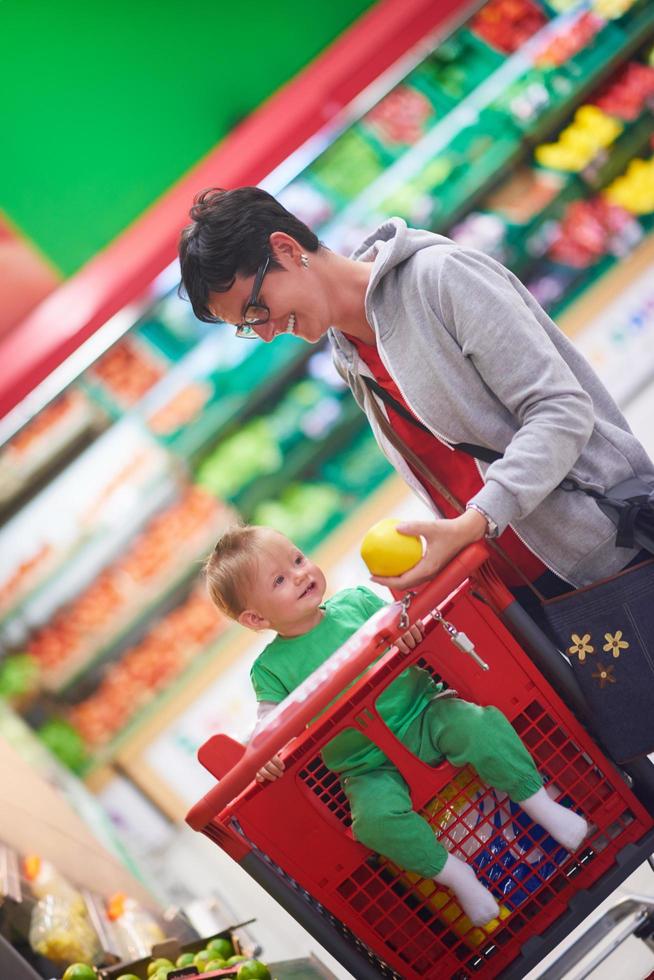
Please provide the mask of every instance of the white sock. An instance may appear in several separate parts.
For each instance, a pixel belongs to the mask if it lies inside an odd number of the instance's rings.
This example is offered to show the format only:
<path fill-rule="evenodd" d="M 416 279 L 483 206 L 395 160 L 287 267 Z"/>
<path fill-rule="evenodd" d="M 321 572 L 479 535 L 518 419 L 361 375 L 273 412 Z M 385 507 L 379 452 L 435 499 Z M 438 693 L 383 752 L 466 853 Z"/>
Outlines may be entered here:
<path fill-rule="evenodd" d="M 434 879 L 437 883 L 444 885 L 452 891 L 459 902 L 464 912 L 475 926 L 481 926 L 487 923 L 499 915 L 499 907 L 492 895 L 477 879 L 474 871 L 469 865 L 449 853 L 446 862 L 442 870 Z"/>
<path fill-rule="evenodd" d="M 532 820 L 540 825 L 557 841 L 568 850 L 572 852 L 576 851 L 589 832 L 589 827 L 586 820 L 571 810 L 557 803 L 548 794 L 543 786 L 533 795 L 519 804 Z"/>

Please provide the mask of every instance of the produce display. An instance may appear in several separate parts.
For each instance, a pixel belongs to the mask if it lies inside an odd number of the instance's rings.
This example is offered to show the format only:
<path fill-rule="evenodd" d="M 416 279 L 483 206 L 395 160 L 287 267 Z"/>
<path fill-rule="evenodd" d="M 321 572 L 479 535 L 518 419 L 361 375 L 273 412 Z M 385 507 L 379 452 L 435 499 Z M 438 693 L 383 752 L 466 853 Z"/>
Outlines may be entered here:
<path fill-rule="evenodd" d="M 125 651 L 120 658 L 108 668 L 101 683 L 90 696 L 74 705 L 68 712 L 68 719 L 88 749 L 92 750 L 106 743 L 162 689 L 167 687 L 194 657 L 225 631 L 228 624 L 217 612 L 203 590 L 196 589 L 188 599 L 153 626 L 141 642 Z"/>
<path fill-rule="evenodd" d="M 13 572 L 0 588 L 0 611 L 9 610 L 27 583 L 42 571 L 54 557 L 54 549 L 51 543 L 44 543 L 30 556 L 18 564 Z"/>
<path fill-rule="evenodd" d="M 206 383 L 193 382 L 187 385 L 178 392 L 162 407 L 153 412 L 147 421 L 151 430 L 158 435 L 170 434 L 196 418 L 212 394 L 212 388 Z"/>
<path fill-rule="evenodd" d="M 242 506 L 242 495 L 247 487 L 263 476 L 278 473 L 287 482 L 292 473 L 289 466 L 290 459 L 299 445 L 307 449 L 309 441 L 319 444 L 338 426 L 344 414 L 344 384 L 338 379 L 332 382 L 318 378 L 306 378 L 293 384 L 271 410 L 247 422 L 232 436 L 221 442 L 217 448 L 201 462 L 196 476 L 198 483 L 222 498 Z"/>
<path fill-rule="evenodd" d="M 176 976 L 217 977 L 233 977 L 237 980 L 274 980 L 273 974 L 265 963 L 243 953 L 235 934 L 227 931 L 206 941 L 190 943 L 181 948 L 179 954 L 171 957 L 148 955 L 124 962 L 119 966 L 107 968 L 100 967 L 94 968 L 86 961 L 71 964 L 63 974 L 61 980 L 167 980 Z M 141 916 L 146 910 L 140 909 Z M 189 967 L 195 968 L 190 972 Z M 179 972 L 187 969 L 186 973 Z"/>
<path fill-rule="evenodd" d="M 204 553 L 222 523 L 227 520 L 227 513 L 215 498 L 198 487 L 190 487 L 181 500 L 153 519 L 136 540 L 126 554 L 99 575 L 73 603 L 59 611 L 51 622 L 36 632 L 27 645 L 27 652 L 41 664 L 45 683 L 56 685 L 70 679 L 74 671 L 97 652 L 101 645 L 114 635 L 118 624 L 143 605 L 145 594 L 180 572 L 180 558 L 184 559 L 183 570 L 187 562 Z"/>
<path fill-rule="evenodd" d="M 473 18 L 470 23 L 470 30 L 494 47 L 506 54 L 514 52 L 547 22 L 547 18 L 539 5 L 531 0 L 489 0 Z"/>
<path fill-rule="evenodd" d="M 242 980 L 270 980 L 277 974 L 257 957 L 259 948 L 245 924 L 235 925 L 202 939 L 187 916 L 147 906 L 123 890 L 104 896 L 92 889 L 78 887 L 51 861 L 34 852 L 21 855 L 10 845 L 0 842 L 1 885 L 0 922 L 4 944 L 11 943 L 17 956 L 25 960 L 26 975 L 37 975 L 48 980 L 115 980 L 134 977 L 138 980 L 164 980 L 172 974 L 192 967 L 192 975 L 238 977 Z M 280 980 L 286 977 L 285 964 L 280 964 Z M 47 819 L 36 836 L 49 830 Z M 206 913 L 216 905 L 213 899 L 207 902 Z M 2 980 L 13 980 L 14 974 L 5 976 L 3 971 Z M 324 976 L 311 970 L 305 976 Z"/>
<path fill-rule="evenodd" d="M 116 401 L 123 406 L 130 406 L 139 400 L 164 374 L 164 366 L 156 361 L 153 356 L 131 338 L 127 337 L 114 346 L 95 365 L 92 372 Z"/>
<path fill-rule="evenodd" d="M 532 161 L 515 171 L 480 201 L 477 207 L 449 230 L 450 236 L 462 244 L 488 251 L 515 271 L 524 280 L 541 304 L 555 314 L 606 268 L 608 263 L 629 253 L 651 229 L 654 210 L 654 171 L 651 164 L 651 151 L 654 144 L 654 115 L 651 108 L 654 69 L 648 62 L 648 46 L 606 80 L 566 119 L 550 140 L 535 145 Z"/>
<path fill-rule="evenodd" d="M 71 449 L 85 434 L 94 431 L 99 433 L 107 421 L 105 412 L 80 389 L 70 388 L 49 404 L 0 449 L 0 508 L 8 505 L 29 486 L 30 481 L 44 475 L 58 456 Z"/>

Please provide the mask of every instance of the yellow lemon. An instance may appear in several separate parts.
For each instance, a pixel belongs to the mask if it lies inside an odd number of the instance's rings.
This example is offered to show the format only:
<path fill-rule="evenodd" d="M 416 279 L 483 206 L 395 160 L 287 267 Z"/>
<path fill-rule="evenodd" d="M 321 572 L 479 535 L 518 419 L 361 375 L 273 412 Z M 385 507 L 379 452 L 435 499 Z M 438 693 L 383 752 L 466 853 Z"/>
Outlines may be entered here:
<path fill-rule="evenodd" d="M 396 529 L 399 521 L 392 519 L 384 519 L 371 527 L 364 537 L 361 547 L 361 555 L 371 573 L 378 576 L 395 576 L 400 575 L 416 565 L 422 556 L 422 543 L 419 537 L 399 533 Z"/>

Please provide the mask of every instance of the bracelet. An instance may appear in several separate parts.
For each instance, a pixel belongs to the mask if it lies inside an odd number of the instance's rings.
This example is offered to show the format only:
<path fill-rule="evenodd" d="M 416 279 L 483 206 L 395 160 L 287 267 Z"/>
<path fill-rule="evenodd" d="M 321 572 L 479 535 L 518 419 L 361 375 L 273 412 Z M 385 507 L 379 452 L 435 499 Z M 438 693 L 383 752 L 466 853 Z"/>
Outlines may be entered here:
<path fill-rule="evenodd" d="M 479 513 L 486 521 L 487 525 L 487 531 L 485 537 L 489 539 L 497 538 L 499 531 L 497 523 L 486 513 L 482 507 L 473 502 L 466 504 L 466 510 L 472 509 Z"/>

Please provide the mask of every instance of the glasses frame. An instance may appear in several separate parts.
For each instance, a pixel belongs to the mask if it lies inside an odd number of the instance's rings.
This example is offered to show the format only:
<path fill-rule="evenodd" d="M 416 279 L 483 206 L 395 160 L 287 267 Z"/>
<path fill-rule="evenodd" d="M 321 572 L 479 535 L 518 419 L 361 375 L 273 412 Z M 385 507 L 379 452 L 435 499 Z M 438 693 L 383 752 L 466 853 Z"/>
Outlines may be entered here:
<path fill-rule="evenodd" d="M 264 324 L 270 320 L 270 310 L 268 306 L 260 301 L 259 294 L 261 290 L 264 278 L 268 270 L 271 259 L 268 255 L 257 270 L 253 284 L 251 295 L 244 309 L 242 322 L 235 325 L 235 336 L 240 339 L 259 339 L 253 327 Z M 250 311 L 258 311 L 253 313 Z"/>

